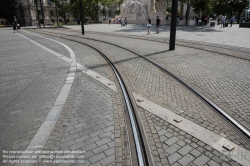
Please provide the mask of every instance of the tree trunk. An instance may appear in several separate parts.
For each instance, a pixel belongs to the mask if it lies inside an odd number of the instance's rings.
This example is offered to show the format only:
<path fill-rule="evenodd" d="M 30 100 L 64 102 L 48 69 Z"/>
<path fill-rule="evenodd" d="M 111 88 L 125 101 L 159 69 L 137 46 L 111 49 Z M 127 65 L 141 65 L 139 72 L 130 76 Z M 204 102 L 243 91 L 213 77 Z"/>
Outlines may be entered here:
<path fill-rule="evenodd" d="M 239 11 L 237 21 L 238 24 L 240 21 L 240 17 L 243 10 Z"/>

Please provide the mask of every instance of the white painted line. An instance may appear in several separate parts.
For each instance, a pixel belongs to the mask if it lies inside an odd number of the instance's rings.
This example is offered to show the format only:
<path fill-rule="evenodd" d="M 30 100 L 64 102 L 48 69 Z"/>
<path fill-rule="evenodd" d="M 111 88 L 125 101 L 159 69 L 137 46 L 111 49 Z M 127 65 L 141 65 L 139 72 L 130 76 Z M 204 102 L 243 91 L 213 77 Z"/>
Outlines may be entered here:
<path fill-rule="evenodd" d="M 72 63 L 70 62 L 74 59 L 73 58 L 69 59 L 69 58 L 54 51 L 49 49 L 46 47 L 34 41 L 31 43 L 33 43 L 42 48 L 45 49 L 52 54 L 65 61 L 72 64 L 70 65 L 78 68 L 76 69 L 78 69 L 87 75 L 101 83 L 110 89 L 118 93 L 116 85 L 114 82 L 104 77 L 100 74 L 92 70 L 91 70 L 84 66 L 78 63 Z M 25 31 L 24 32 L 37 36 L 42 37 L 42 36 Z M 31 40 L 30 39 L 24 36 L 22 36 L 29 40 Z M 70 69 L 69 71 L 71 72 L 72 70 Z M 97 78 L 98 77 L 100 78 Z"/>
<path fill-rule="evenodd" d="M 231 158 L 244 166 L 250 166 L 250 151 L 247 150 L 228 140 L 223 137 L 212 132 L 196 124 L 195 123 L 180 116 L 167 109 L 160 106 L 135 93 L 133 93 L 134 98 L 138 106 L 139 106 L 153 114 L 165 120 L 169 123 L 186 132 L 201 141 L 209 145 L 220 152 L 226 151 L 225 150 L 222 145 L 228 144 L 233 146 L 234 148 L 235 149 L 231 151 L 231 155 L 233 152 L 235 156 Z M 180 119 L 183 121 L 179 123 L 175 123 L 174 119 Z M 140 102 L 138 101 L 143 100 L 145 101 Z M 243 153 L 243 158 L 242 156 Z"/>
<path fill-rule="evenodd" d="M 57 98 L 55 102 L 37 133 L 35 135 L 28 146 L 25 151 L 30 151 L 30 149 L 42 150 L 44 147 L 49 138 L 54 127 L 65 104 L 70 91 L 73 84 L 76 72 L 76 62 L 75 55 L 72 49 L 70 48 L 66 45 L 60 42 L 41 36 L 39 36 L 39 37 L 47 39 L 53 41 L 62 45 L 69 51 L 71 59 L 68 61 L 71 65 L 67 78 L 62 88 L 60 93 Z M 20 34 L 19 35 L 21 36 L 40 47 L 58 57 L 61 57 L 62 55 L 55 52 L 30 39 Z M 31 163 L 27 164 L 24 164 L 30 166 L 35 165 Z M 35 154 L 38 156 L 40 153 Z M 23 165 L 21 164 L 15 164 L 18 165 Z"/>

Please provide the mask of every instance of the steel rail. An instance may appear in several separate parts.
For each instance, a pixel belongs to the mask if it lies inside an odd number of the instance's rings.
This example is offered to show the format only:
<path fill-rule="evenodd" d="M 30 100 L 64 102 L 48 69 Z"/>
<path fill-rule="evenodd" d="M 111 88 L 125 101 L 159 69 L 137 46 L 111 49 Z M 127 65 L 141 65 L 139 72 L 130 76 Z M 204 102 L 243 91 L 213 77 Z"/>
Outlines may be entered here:
<path fill-rule="evenodd" d="M 129 115 L 132 129 L 134 137 L 135 144 L 136 146 L 137 156 L 139 164 L 139 166 L 145 166 L 144 158 L 142 152 L 142 148 L 140 143 L 137 129 L 136 124 L 136 119 L 134 116 L 134 109 L 131 102 L 130 98 L 128 94 L 127 88 L 125 86 L 124 82 L 121 77 L 117 69 L 116 68 L 107 56 L 97 49 L 87 44 L 83 43 L 80 43 L 85 45 L 89 47 L 90 47 L 96 51 L 105 58 L 106 61 L 108 62 L 116 76 L 120 85 L 125 100 Z M 74 42 L 78 42 L 78 43 L 80 42 L 76 41 Z"/>
<path fill-rule="evenodd" d="M 140 143 L 139 134 L 138 136 L 139 131 L 137 129 L 137 125 L 136 118 L 134 115 L 134 108 L 133 108 L 131 100 L 129 96 L 128 91 L 123 80 L 120 75 L 118 71 L 111 61 L 107 56 L 97 49 L 96 48 L 85 43 L 84 43 L 70 39 L 59 37 L 61 38 L 79 43 L 87 46 L 93 49 L 99 53 L 108 63 L 111 67 L 116 76 L 122 91 L 125 101 L 128 111 L 131 125 L 135 143 L 137 155 L 138 162 L 139 166 L 143 166 L 148 165 L 148 162 L 146 158 L 144 161 L 144 157 L 145 159 L 147 155 L 142 155 L 144 150 L 144 154 L 146 154 L 146 153 Z"/>
<path fill-rule="evenodd" d="M 210 106 L 225 118 L 234 126 L 238 129 L 239 133 L 240 131 L 250 142 L 250 132 L 241 124 L 227 113 L 218 106 L 212 101 L 205 96 L 197 90 L 192 87 L 187 83 L 173 73 L 155 62 L 150 59 L 139 54 L 124 47 L 111 43 L 108 42 L 95 39 L 93 39 L 85 37 L 80 37 L 72 35 L 67 35 L 59 33 L 52 33 L 62 35 L 76 37 L 83 39 L 91 40 L 100 42 L 112 45 L 128 51 L 135 54 L 136 55 L 145 59 L 153 64 L 173 77 L 178 81 L 185 86 L 190 90 L 196 94 L 198 96 Z M 49 31 L 48 33 L 50 33 Z"/>

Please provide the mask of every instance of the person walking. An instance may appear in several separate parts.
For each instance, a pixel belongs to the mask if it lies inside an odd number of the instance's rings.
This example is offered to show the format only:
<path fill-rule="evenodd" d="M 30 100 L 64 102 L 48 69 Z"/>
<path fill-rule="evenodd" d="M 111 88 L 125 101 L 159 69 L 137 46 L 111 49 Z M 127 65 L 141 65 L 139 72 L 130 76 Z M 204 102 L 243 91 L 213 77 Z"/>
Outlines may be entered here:
<path fill-rule="evenodd" d="M 109 18 L 109 26 L 111 23 L 111 18 Z"/>
<path fill-rule="evenodd" d="M 127 18 L 125 18 L 125 26 L 127 26 Z"/>
<path fill-rule="evenodd" d="M 160 21 L 159 16 L 157 16 L 156 22 L 156 26 L 157 32 L 155 33 L 159 33 L 159 28 L 161 20 Z"/>
<path fill-rule="evenodd" d="M 230 20 L 230 25 L 231 23 L 230 27 L 232 27 L 232 23 L 233 24 L 235 20 L 235 16 L 233 15 Z"/>
<path fill-rule="evenodd" d="M 150 29 L 152 25 L 151 23 L 151 19 L 148 19 L 148 21 L 147 25 L 148 31 L 147 35 L 150 35 Z"/>
<path fill-rule="evenodd" d="M 208 21 L 208 19 L 206 15 L 204 19 L 205 25 L 207 25 Z"/>
<path fill-rule="evenodd" d="M 199 20 L 197 16 L 195 16 L 196 24 L 198 27 L 198 22 Z"/>
<path fill-rule="evenodd" d="M 221 19 L 223 25 L 223 28 L 225 28 L 226 17 L 223 13 L 223 17 L 222 15 Z"/>
<path fill-rule="evenodd" d="M 15 34 L 16 28 L 16 24 L 17 23 L 13 22 L 13 30 Z"/>
<path fill-rule="evenodd" d="M 166 25 L 170 24 L 169 23 L 169 15 L 167 15 L 166 18 Z"/>
<path fill-rule="evenodd" d="M 177 26 L 179 23 L 179 15 L 177 15 L 176 22 Z"/>
<path fill-rule="evenodd" d="M 20 24 L 17 24 L 17 28 L 16 26 L 17 30 L 16 28 L 17 34 L 21 28 L 20 29 Z"/>

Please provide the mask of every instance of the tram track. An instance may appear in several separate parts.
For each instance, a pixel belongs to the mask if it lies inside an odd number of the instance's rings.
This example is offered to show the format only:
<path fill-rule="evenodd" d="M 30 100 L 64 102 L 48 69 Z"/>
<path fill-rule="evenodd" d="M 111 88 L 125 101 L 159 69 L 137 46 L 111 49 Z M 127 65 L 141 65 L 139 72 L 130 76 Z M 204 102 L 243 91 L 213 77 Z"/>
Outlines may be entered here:
<path fill-rule="evenodd" d="M 84 43 L 75 40 L 65 39 L 82 44 L 94 50 L 108 63 L 115 75 L 118 83 L 119 83 L 121 92 L 123 96 L 127 111 L 129 117 L 128 118 L 130 121 L 131 126 L 128 128 L 131 128 L 133 134 L 132 138 L 134 139 L 135 150 L 137 155 L 137 160 L 133 161 L 132 160 L 133 165 L 146 166 L 152 165 L 152 160 L 150 156 L 146 141 L 144 141 L 145 135 L 143 135 L 141 131 L 143 131 L 140 126 L 140 122 L 138 122 L 138 115 L 135 110 L 136 110 L 136 106 L 134 102 L 132 101 L 133 99 L 132 95 L 125 84 L 123 79 L 119 72 L 116 68 L 114 64 L 112 62 L 106 55 L 96 48 L 88 44 Z M 127 124 L 128 126 L 128 121 Z"/>
<path fill-rule="evenodd" d="M 228 121 L 244 136 L 249 143 L 250 141 L 250 129 L 249 129 L 242 124 L 223 110 L 217 105 L 212 101 L 209 99 L 204 95 L 184 81 L 177 76 L 173 73 L 167 69 L 148 58 L 141 55 L 124 47 L 108 42 L 103 41 L 89 38 L 85 37 L 77 37 L 79 38 L 91 40 L 100 42 L 112 45 L 120 48 L 130 52 L 146 60 L 156 66 L 161 70 L 170 75 L 181 83 L 198 96 L 210 106 L 220 115 L 227 121 Z M 59 33 L 53 33 L 55 34 L 67 36 L 76 37 L 78 36 L 72 35 L 67 35 Z M 70 40 L 71 39 L 65 38 L 64 39 Z M 64 37 L 61 37 L 59 38 L 63 38 Z M 40 32 L 38 33 L 43 33 L 41 32 Z M 74 41 L 73 39 L 72 41 Z"/>
<path fill-rule="evenodd" d="M 225 122 L 229 122 L 230 125 L 231 123 L 231 128 L 232 128 L 238 132 L 241 136 L 245 138 L 245 141 L 249 143 L 249 130 L 238 122 L 238 121 L 229 115 L 221 109 L 204 95 L 200 93 L 196 90 L 186 83 L 169 71 L 163 67 L 159 65 L 153 61 L 139 54 L 121 46 L 107 42 L 102 41 L 94 39 L 92 39 L 84 37 L 80 37 L 78 38 L 84 39 L 96 41 L 101 42 L 115 46 L 130 52 L 142 58 L 143 58 L 159 68 L 161 70 L 170 75 L 180 82 L 190 90 L 196 94 L 197 96 L 201 97 L 203 101 L 204 101 L 211 107 L 223 118 Z M 66 38 L 66 36 L 76 37 L 78 36 L 71 35 L 67 35 L 59 33 L 52 33 L 54 34 L 63 35 L 63 37 L 54 35 L 56 37 L 57 37 L 79 43 L 84 44 L 84 43 L 74 40 Z M 37 32 L 39 33 L 47 35 L 51 35 L 54 36 L 52 34 L 48 34 L 43 32 Z"/>
<path fill-rule="evenodd" d="M 232 48 L 226 45 L 225 45 L 226 47 L 219 46 L 212 44 L 211 45 L 199 42 L 200 43 L 193 42 L 195 41 L 185 40 L 176 40 L 176 45 L 179 46 L 190 48 L 192 48 L 219 54 L 227 56 L 229 56 L 241 59 L 250 61 L 249 50 L 239 50 L 238 47 L 236 47 Z M 92 34 L 96 34 L 106 36 L 122 37 L 125 38 L 136 39 L 156 42 L 159 43 L 169 43 L 169 39 L 167 38 L 153 38 L 138 36 L 118 34 L 108 33 L 97 32 L 91 31 L 87 31 L 87 33 Z M 235 54 L 235 52 L 244 54 L 245 55 L 241 55 Z M 217 50 L 212 50 L 214 49 L 219 49 Z M 75 31 L 78 32 L 80 31 Z M 236 50 L 234 49 L 237 48 Z"/>

